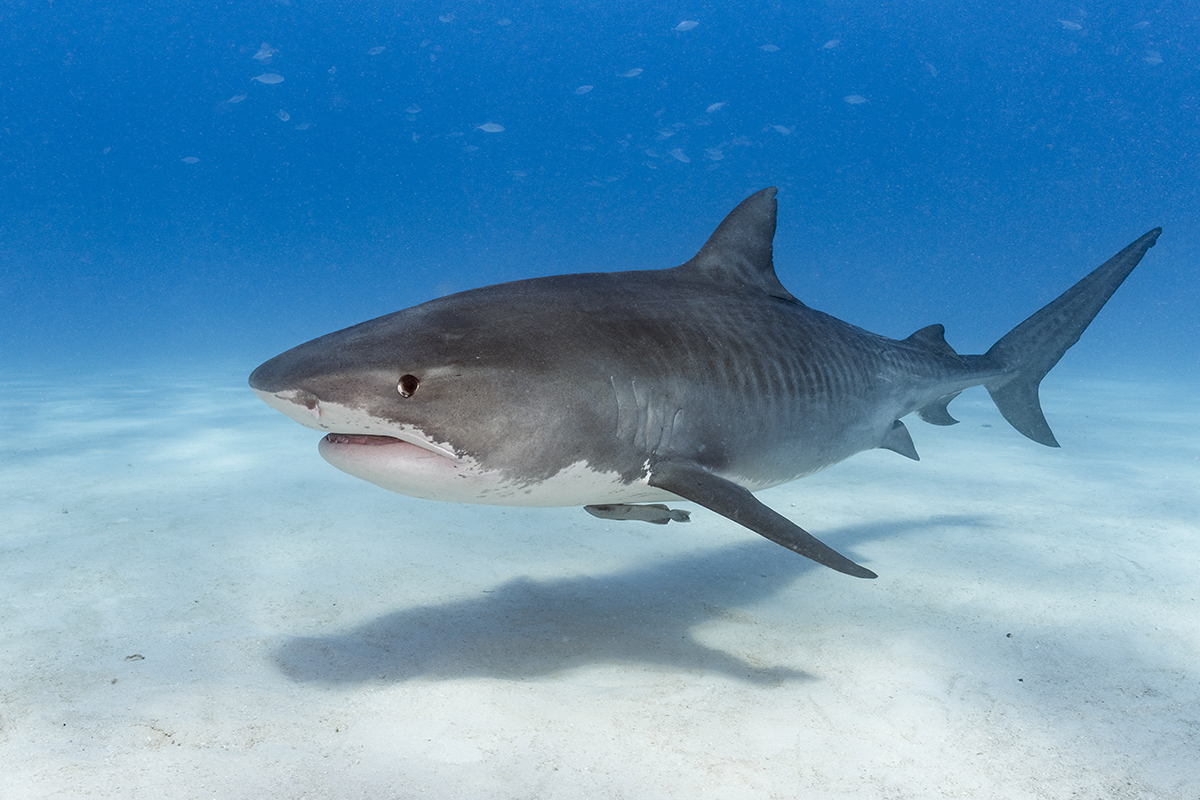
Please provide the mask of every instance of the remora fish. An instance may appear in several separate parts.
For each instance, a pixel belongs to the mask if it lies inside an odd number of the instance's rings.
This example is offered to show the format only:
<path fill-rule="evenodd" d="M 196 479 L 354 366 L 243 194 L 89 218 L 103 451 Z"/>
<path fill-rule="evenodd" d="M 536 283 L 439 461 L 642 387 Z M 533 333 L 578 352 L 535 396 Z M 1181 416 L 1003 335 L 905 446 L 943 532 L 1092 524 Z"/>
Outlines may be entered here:
<path fill-rule="evenodd" d="M 755 193 L 729 214 L 694 258 L 677 268 L 566 275 L 511 282 L 450 295 L 315 339 L 267 361 L 250 375 L 250 385 L 266 403 L 307 427 L 328 432 L 318 450 L 335 467 L 392 491 L 427 499 L 518 506 L 607 506 L 600 514 L 623 519 L 618 504 L 680 499 L 691 500 L 825 566 L 856 577 L 876 577 L 754 498 L 753 492 L 807 476 L 867 449 L 885 448 L 917 460 L 915 445 L 900 418 L 913 412 L 932 424 L 951 425 L 947 404 L 966 388 L 982 384 L 1012 427 L 1037 443 L 1058 446 L 1039 405 L 1038 386 L 1160 235 L 1160 228 L 1145 234 L 979 355 L 960 355 L 946 342 L 941 324 L 923 328 L 902 341 L 881 337 L 806 306 L 784 288 L 774 272 L 771 248 L 777 220 L 774 187 Z"/>

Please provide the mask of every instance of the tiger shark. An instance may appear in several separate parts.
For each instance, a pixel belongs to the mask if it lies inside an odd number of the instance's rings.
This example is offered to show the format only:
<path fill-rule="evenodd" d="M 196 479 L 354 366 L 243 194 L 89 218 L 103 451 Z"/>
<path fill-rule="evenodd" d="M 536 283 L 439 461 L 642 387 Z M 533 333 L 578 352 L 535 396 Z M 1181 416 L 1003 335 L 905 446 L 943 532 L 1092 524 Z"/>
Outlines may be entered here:
<path fill-rule="evenodd" d="M 552 276 L 505 283 L 453 294 L 322 336 L 278 355 L 255 369 L 248 382 L 260 399 L 304 426 L 325 432 L 318 451 L 333 467 L 397 493 L 433 500 L 515 506 L 584 506 L 598 516 L 664 522 L 687 515 L 650 502 L 690 500 L 826 567 L 860 578 L 877 577 L 755 498 L 754 492 L 808 476 L 867 449 L 881 448 L 919 459 L 902 418 L 912 413 L 935 426 L 956 423 L 946 407 L 962 390 L 982 384 L 1010 425 L 1036 443 L 1059 446 L 1042 412 L 1037 387 L 1162 233 L 1149 231 L 1004 336 L 983 355 L 960 355 L 946 341 L 942 324 L 924 327 L 902 341 L 880 336 L 806 306 L 782 286 L 772 265 L 777 189 L 767 187 L 732 210 L 692 260 L 674 268 Z"/>

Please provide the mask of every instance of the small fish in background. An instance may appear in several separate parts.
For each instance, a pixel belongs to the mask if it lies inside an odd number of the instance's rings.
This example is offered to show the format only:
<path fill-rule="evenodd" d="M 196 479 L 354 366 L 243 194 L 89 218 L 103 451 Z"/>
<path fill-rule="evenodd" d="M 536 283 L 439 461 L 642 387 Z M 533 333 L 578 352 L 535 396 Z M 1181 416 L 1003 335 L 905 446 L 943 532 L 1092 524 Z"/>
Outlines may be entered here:
<path fill-rule="evenodd" d="M 505 127 L 499 124 L 491 122 L 488 122 L 477 126 L 475 129 L 490 133 L 497 133 L 505 131 Z"/>
<path fill-rule="evenodd" d="M 633 68 L 624 73 L 621 74 L 621 77 L 629 78 L 636 77 L 642 74 L 644 70 L 641 68 Z"/>
<path fill-rule="evenodd" d="M 267 43 L 262 43 L 260 49 L 251 57 L 255 60 L 257 60 L 263 63 L 269 63 L 271 59 L 278 51 Z"/>
<path fill-rule="evenodd" d="M 192 156 L 188 156 L 190 157 L 185 157 L 180 160 L 186 164 L 194 164 L 199 162 L 200 160 L 199 158 Z"/>
<path fill-rule="evenodd" d="M 795 130 L 795 126 L 791 127 L 787 127 L 782 125 L 773 125 L 769 127 L 782 135 L 789 135 Z"/>
<path fill-rule="evenodd" d="M 405 109 L 405 113 L 413 115 L 420 113 L 422 109 L 418 105 L 414 103 Z"/>
<path fill-rule="evenodd" d="M 382 53 L 387 49 L 386 46 L 376 46 L 367 51 L 368 55 L 374 56 L 378 55 Z"/>
<path fill-rule="evenodd" d="M 237 94 L 228 99 L 230 100 L 225 101 L 230 104 L 234 104 L 239 103 L 243 101 L 247 98 L 247 94 Z"/>
<path fill-rule="evenodd" d="M 574 90 L 574 94 L 579 95 L 586 94 L 590 92 L 594 89 L 594 85 L 582 85 Z"/>
<path fill-rule="evenodd" d="M 769 53 L 773 52 L 777 52 L 780 48 L 778 46 L 771 44 L 765 44 L 761 45 L 759 49 Z"/>
<path fill-rule="evenodd" d="M 867 98 L 856 94 L 852 94 L 843 98 L 846 103 L 853 105 L 863 104 L 868 102 Z"/>
<path fill-rule="evenodd" d="M 1163 59 L 1160 52 L 1155 50 L 1147 50 L 1143 61 L 1150 65 L 1155 65 L 1163 63 Z"/>
<path fill-rule="evenodd" d="M 1082 30 L 1083 26 L 1080 24 L 1072 21 L 1064 20 L 1059 20 L 1064 30 L 1078 31 Z"/>
<path fill-rule="evenodd" d="M 259 82 L 263 84 L 270 85 L 278 84 L 284 82 L 284 77 L 276 73 L 265 73 L 254 77 L 250 80 Z"/>
<path fill-rule="evenodd" d="M 834 49 L 840 45 L 840 39 L 832 39 L 827 41 L 822 45 L 822 49 L 826 50 L 830 50 Z"/>
<path fill-rule="evenodd" d="M 668 152 L 674 159 L 683 163 L 691 163 L 691 159 L 683 152 L 681 148 L 675 148 Z"/>
<path fill-rule="evenodd" d="M 728 104 L 725 102 L 718 102 L 711 105 L 706 108 L 706 113 L 712 114 L 718 111 Z"/>
<path fill-rule="evenodd" d="M 683 20 L 672 30 L 679 32 L 684 32 L 689 31 L 695 28 L 699 25 L 699 21 L 687 20 Z"/>
<path fill-rule="evenodd" d="M 280 109 L 276 115 L 281 121 L 288 122 L 291 118 L 290 114 L 285 110 Z"/>
<path fill-rule="evenodd" d="M 443 15 L 439 15 L 439 21 L 445 23 L 449 23 L 453 22 L 456 18 L 456 13 L 452 12 Z"/>

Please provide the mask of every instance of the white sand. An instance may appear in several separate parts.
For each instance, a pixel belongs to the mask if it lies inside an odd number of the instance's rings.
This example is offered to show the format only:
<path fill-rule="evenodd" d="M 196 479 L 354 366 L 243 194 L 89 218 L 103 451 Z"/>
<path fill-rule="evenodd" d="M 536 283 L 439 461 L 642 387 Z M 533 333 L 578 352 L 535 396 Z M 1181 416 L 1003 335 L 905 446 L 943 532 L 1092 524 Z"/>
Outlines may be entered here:
<path fill-rule="evenodd" d="M 0 760 L 2 797 L 470 798 L 1200 798 L 1200 416 L 1193 387 L 1089 382 L 1050 376 L 1043 400 L 1063 450 L 1041 448 L 1010 430 L 979 389 L 951 406 L 964 423 L 946 430 L 910 421 L 921 464 L 879 450 L 762 497 L 881 576 L 877 581 L 856 580 L 822 569 L 702 509 L 687 526 L 605 522 L 576 509 L 532 510 L 446 505 L 392 495 L 333 470 L 316 455 L 316 436 L 260 404 L 232 371 L 161 386 L 150 370 L 110 379 L 69 375 L 67 387 L 5 380 L 0 469 Z"/>

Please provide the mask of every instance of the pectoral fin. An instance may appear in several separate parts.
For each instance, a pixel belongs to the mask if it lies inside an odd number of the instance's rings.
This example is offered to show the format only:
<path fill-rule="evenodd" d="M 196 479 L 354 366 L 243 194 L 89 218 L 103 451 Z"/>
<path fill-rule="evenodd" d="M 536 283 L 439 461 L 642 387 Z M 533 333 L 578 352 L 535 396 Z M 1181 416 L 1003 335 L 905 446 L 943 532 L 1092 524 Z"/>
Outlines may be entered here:
<path fill-rule="evenodd" d="M 816 562 L 842 573 L 861 578 L 876 578 L 875 573 L 849 560 L 758 500 L 749 490 L 714 474 L 694 463 L 679 461 L 662 461 L 650 468 L 649 484 L 701 505 L 744 526 L 768 539 Z"/>

